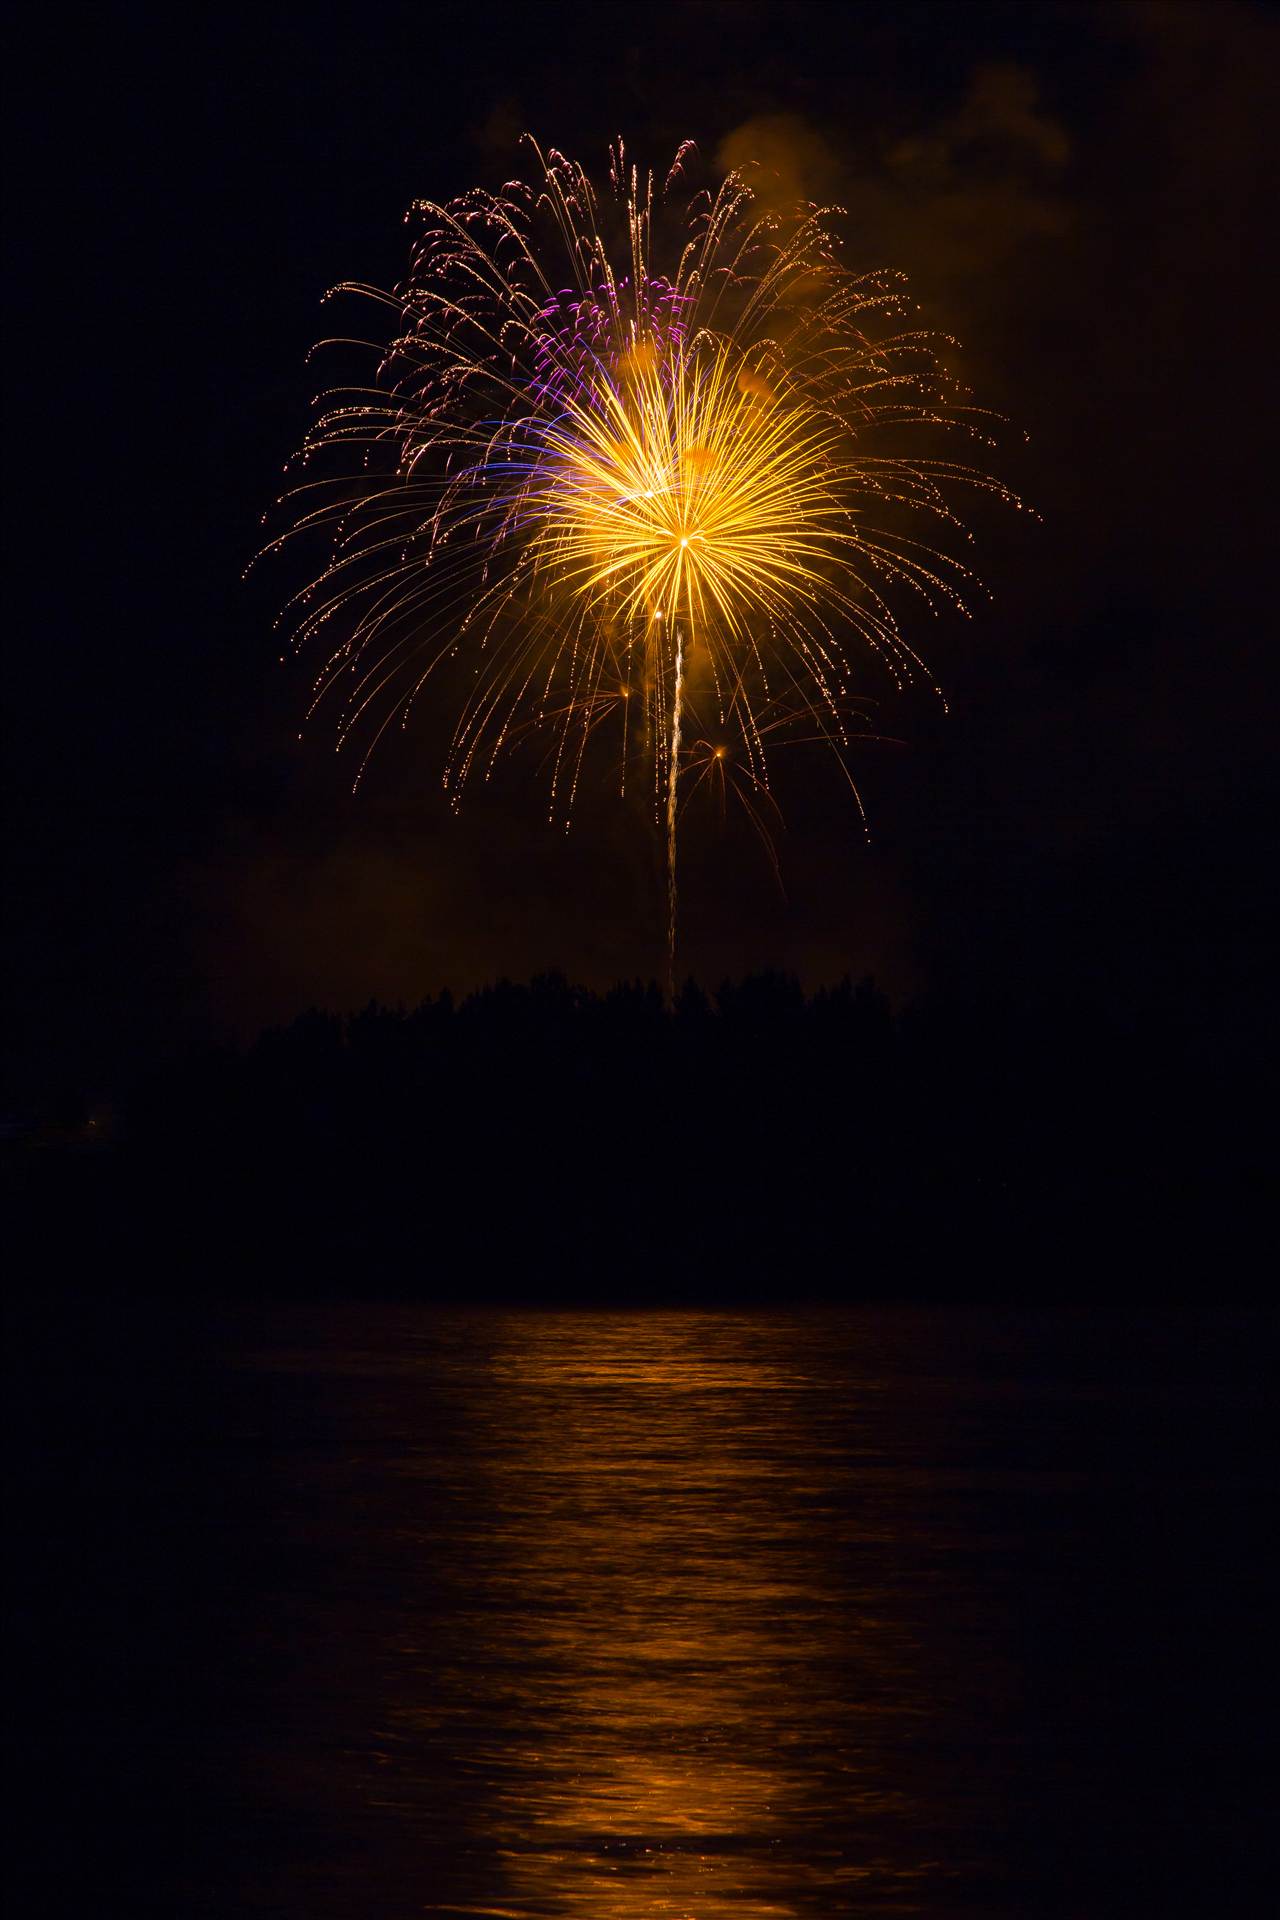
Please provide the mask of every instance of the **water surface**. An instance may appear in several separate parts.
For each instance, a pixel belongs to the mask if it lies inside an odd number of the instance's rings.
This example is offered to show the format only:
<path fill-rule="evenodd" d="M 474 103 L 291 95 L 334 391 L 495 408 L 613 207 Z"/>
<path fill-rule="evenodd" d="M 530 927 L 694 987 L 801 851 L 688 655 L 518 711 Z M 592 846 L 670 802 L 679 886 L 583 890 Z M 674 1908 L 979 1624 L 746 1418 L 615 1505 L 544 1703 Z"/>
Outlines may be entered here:
<path fill-rule="evenodd" d="M 838 1914 L 1072 1915 L 1180 1911 L 1211 1853 L 1225 1868 L 1247 1842 L 1237 1668 L 1223 1635 L 1253 1616 L 1245 1559 L 1256 1501 L 1232 1328 L 1010 1314 L 450 1314 L 356 1307 L 282 1310 L 238 1335 L 221 1366 L 218 1459 L 204 1464 L 210 1594 L 200 1631 L 210 1666 L 185 1733 L 201 1750 L 197 1843 L 176 1868 L 188 1910 L 308 1916 L 506 1915 L 525 1920 L 826 1920 Z"/>
<path fill-rule="evenodd" d="M 51 1910 L 355 1920 L 491 1914 L 522 1920 L 830 1920 L 843 1915 L 1126 1920 L 1258 1911 L 1276 1774 L 1263 1678 L 1274 1618 L 1265 1578 L 1273 1464 L 1261 1426 L 1272 1350 L 1260 1321 L 1228 1316 L 865 1309 L 841 1314 L 436 1312 L 348 1305 L 213 1312 L 104 1309 L 48 1316 L 15 1392 L 29 1413 L 30 1525 L 13 1573 L 27 1621 L 14 1665 L 33 1703 L 12 1713 L 16 1757 L 41 1794 L 57 1839 L 17 1888 L 23 1911 L 47 1911 L 56 1881 L 78 1888 Z"/>

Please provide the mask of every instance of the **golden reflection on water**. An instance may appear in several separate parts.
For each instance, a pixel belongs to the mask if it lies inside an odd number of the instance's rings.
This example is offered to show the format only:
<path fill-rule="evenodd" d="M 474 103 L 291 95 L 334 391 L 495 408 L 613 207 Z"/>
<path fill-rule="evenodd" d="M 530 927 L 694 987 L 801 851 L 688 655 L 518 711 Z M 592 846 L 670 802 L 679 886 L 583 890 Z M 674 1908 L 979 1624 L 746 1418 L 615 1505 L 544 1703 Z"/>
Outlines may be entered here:
<path fill-rule="evenodd" d="M 269 1914 L 273 1920 L 461 1920 L 839 1920 L 850 1914 L 1004 1920 L 1147 1911 L 1099 1880 L 1132 1784 L 1107 1758 L 1117 1716 L 1098 1681 L 1117 1678 L 1135 1643 L 1121 1640 L 1108 1667 L 1079 1567 L 1082 1541 L 1129 1553 L 1134 1470 L 1113 1439 L 1150 1431 L 1153 1463 L 1194 1430 L 1198 1472 L 1209 1404 L 1228 1433 L 1236 1386 L 1205 1402 L 1191 1344 L 1171 1343 L 1166 1320 L 1084 1322 L 1077 1314 L 936 1314 L 881 1307 L 838 1314 L 509 1314 L 313 1306 L 277 1315 L 228 1379 L 224 1426 L 250 1442 L 228 1465 L 227 1551 L 241 1568 L 225 1596 L 248 1610 L 224 1714 L 208 1726 L 210 1765 L 228 1786 L 226 1863 L 194 1857 L 175 1914 Z M 1205 1485 L 1232 1498 L 1237 1456 L 1218 1453 Z M 1127 1592 L 1137 1621 L 1150 1601 L 1145 1573 Z"/>
<path fill-rule="evenodd" d="M 501 1618 L 503 1657 L 482 1682 L 521 1733 L 514 1749 L 487 1752 L 479 1843 L 501 1862 L 504 1892 L 486 1912 L 521 1916 L 590 1915 L 595 1920 L 762 1920 L 798 1914 L 795 1838 L 807 1826 L 801 1760 L 833 1703 L 821 1697 L 837 1665 L 832 1637 L 851 1630 L 821 1563 L 812 1506 L 829 1487 L 830 1464 L 801 1424 L 811 1396 L 805 1379 L 769 1353 L 763 1335 L 739 1327 L 731 1341 L 699 1316 L 532 1321 L 523 1315 L 499 1331 L 491 1355 L 493 1406 L 502 1408 L 504 1429 L 484 1447 L 485 1504 L 494 1521 L 478 1613 Z M 832 1807 L 819 1811 L 828 1842 L 808 1865 L 830 1897 L 868 1875 L 830 1843 Z M 845 1812 L 885 1810 L 884 1782 L 848 1775 Z M 860 1627 L 861 1657 L 875 1659 L 875 1624 Z"/>

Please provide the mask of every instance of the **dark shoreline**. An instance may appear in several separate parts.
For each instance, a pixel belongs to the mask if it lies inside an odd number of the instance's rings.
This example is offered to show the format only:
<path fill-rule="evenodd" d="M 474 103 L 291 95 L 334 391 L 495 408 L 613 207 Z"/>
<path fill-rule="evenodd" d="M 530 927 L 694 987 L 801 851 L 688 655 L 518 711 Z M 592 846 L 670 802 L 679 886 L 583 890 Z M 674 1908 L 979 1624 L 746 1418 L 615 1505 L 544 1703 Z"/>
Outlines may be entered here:
<path fill-rule="evenodd" d="M 1081 999 L 1019 1006 L 972 1002 L 893 1009 L 868 980 L 806 997 L 791 978 L 763 974 L 705 995 L 690 982 L 671 1011 L 641 982 L 592 995 L 555 976 L 406 1010 L 375 1006 L 345 1019 L 313 1010 L 244 1051 L 195 1052 L 141 1078 L 113 1104 L 74 1099 L 0 1148 L 9 1230 L 19 1284 L 113 1294 L 178 1292 L 574 1304 L 830 1304 L 867 1300 L 1253 1300 L 1265 1287 L 1256 1256 L 1271 1227 L 1261 1035 L 1258 1054 L 1215 1053 L 1199 1031 L 1153 1017 L 1123 1020 Z"/>

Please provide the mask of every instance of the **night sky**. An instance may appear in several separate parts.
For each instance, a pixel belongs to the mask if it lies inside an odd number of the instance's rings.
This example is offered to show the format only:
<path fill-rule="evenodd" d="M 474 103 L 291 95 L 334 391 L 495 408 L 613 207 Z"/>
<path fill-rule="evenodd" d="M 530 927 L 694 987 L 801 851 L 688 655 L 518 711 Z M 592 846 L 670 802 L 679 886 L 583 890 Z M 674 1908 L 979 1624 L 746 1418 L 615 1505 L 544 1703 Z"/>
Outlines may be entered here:
<path fill-rule="evenodd" d="M 993 604 L 913 633 L 949 692 L 951 714 L 865 674 L 894 745 L 859 750 L 874 844 L 827 771 L 787 774 L 782 898 L 746 826 L 690 825 L 684 858 L 684 964 L 705 979 L 781 965 L 810 983 L 872 971 L 891 995 L 1078 992 L 1175 1011 L 1217 1048 L 1251 1049 L 1270 984 L 1257 935 L 1271 836 L 1265 769 L 1274 752 L 1271 440 L 1274 180 L 1266 172 L 1277 79 L 1277 20 L 1257 5 L 802 5 L 710 4 L 218 10 L 20 10 L 11 59 L 8 538 L 11 775 L 6 959 L 15 974 L 11 1099 L 37 1099 L 55 1082 L 106 1090 L 153 1056 L 325 1005 L 405 999 L 553 966 L 592 985 L 662 968 L 653 854 L 603 788 L 567 838 L 549 828 L 537 775 L 519 764 L 453 820 L 440 794 L 441 716 L 394 740 L 357 798 L 324 724 L 298 743 L 307 668 L 280 665 L 270 623 L 298 570 L 242 575 L 319 381 L 303 357 L 328 324 L 319 299 L 339 278 L 391 285 L 405 264 L 407 204 L 509 176 L 522 128 L 598 167 L 613 134 L 661 169 L 682 137 L 724 160 L 766 159 L 787 189 L 842 203 L 848 264 L 904 268 L 928 316 L 960 337 L 977 394 L 1015 422 L 998 468 L 1043 520 L 990 507 L 972 515 Z"/>

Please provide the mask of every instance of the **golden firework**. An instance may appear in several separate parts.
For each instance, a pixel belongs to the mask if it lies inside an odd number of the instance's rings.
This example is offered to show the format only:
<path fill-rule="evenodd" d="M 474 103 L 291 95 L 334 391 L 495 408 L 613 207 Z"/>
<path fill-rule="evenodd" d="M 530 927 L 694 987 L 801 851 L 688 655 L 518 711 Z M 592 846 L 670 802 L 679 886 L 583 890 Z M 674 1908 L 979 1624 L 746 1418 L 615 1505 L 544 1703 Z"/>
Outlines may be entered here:
<path fill-rule="evenodd" d="M 853 275 L 839 263 L 832 209 L 800 208 L 789 221 L 757 208 L 748 180 L 733 172 L 712 193 L 689 188 L 683 146 L 660 193 L 616 144 L 606 192 L 564 155 L 538 151 L 534 178 L 411 210 L 421 227 L 406 282 L 392 293 L 345 285 L 390 307 L 397 323 L 371 386 L 324 394 L 288 495 L 292 534 L 321 529 L 329 538 L 328 564 L 287 610 L 297 646 L 331 635 L 313 693 L 340 704 L 339 745 L 364 732 L 360 772 L 386 726 L 407 716 L 430 676 L 448 660 L 461 663 L 463 688 L 442 778 L 454 805 L 478 768 L 486 779 L 502 749 L 539 735 L 548 744 L 550 817 L 569 824 L 591 738 L 610 720 L 620 727 L 622 786 L 639 753 L 667 839 L 669 955 L 674 966 L 676 847 L 682 765 L 708 772 L 734 741 L 738 792 L 768 843 L 769 747 L 798 731 L 833 751 L 857 794 L 846 753 L 867 721 L 851 668 L 857 642 L 872 649 L 900 685 L 925 671 L 893 611 L 901 591 L 961 608 L 970 573 L 912 522 L 961 531 L 951 497 L 962 486 L 1015 497 L 982 469 L 929 451 L 941 429 L 987 439 L 986 422 L 942 370 L 939 340 L 918 329 L 900 275 Z"/>

